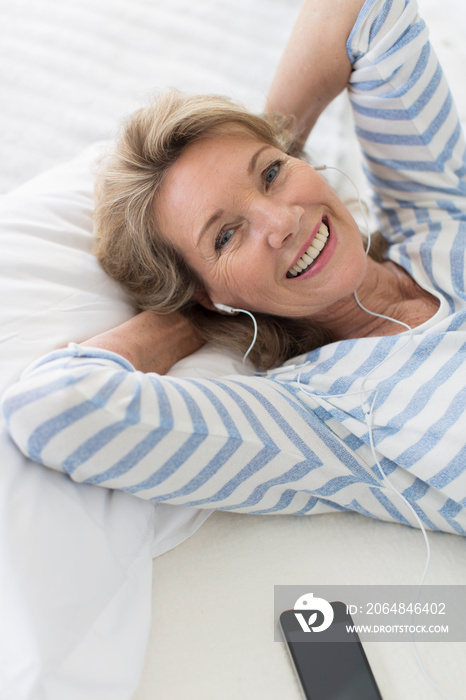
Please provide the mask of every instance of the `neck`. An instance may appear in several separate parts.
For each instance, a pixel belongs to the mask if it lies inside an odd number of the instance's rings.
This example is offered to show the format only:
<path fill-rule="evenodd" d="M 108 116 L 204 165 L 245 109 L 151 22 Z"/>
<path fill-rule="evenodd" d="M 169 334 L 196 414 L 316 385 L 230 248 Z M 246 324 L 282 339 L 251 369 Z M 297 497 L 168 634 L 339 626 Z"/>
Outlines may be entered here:
<path fill-rule="evenodd" d="M 430 318 L 438 306 L 438 302 L 416 284 L 412 278 L 394 263 L 389 262 L 379 263 L 368 258 L 367 271 L 363 282 L 356 291 L 358 300 L 367 310 L 381 316 L 372 316 L 358 304 L 354 294 L 339 301 L 326 311 L 326 317 L 319 323 L 337 340 L 363 337 L 393 335 L 404 331 L 403 326 L 389 319 L 395 319 L 413 327 Z M 379 318 L 384 316 L 389 318 Z"/>

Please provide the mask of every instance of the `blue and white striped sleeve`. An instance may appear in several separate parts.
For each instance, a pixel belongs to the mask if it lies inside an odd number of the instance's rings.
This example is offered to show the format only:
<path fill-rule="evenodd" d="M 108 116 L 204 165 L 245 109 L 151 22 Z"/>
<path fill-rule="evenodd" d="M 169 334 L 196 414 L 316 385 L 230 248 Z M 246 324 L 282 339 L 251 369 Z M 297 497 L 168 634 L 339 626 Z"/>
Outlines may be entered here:
<path fill-rule="evenodd" d="M 464 176 L 466 171 L 465 146 L 461 127 L 449 87 L 430 42 L 425 22 L 420 18 L 415 0 L 367 0 L 348 39 L 347 52 L 353 67 L 349 87 L 349 93 L 355 119 L 356 131 L 362 149 L 364 170 L 375 194 L 375 206 L 382 213 L 380 225 L 383 231 L 390 231 L 401 210 L 405 210 L 406 218 L 413 220 L 415 207 L 442 208 L 446 200 L 460 210 L 465 211 L 466 182 Z"/>
<path fill-rule="evenodd" d="M 351 488 L 364 481 L 368 487 L 377 483 L 370 469 L 362 465 L 345 444 L 310 410 L 303 406 L 283 384 L 263 377 L 240 376 L 215 380 L 181 379 L 137 372 L 123 357 L 101 350 L 71 344 L 68 349 L 50 354 L 27 370 L 20 381 L 8 390 L 3 401 L 3 412 L 10 433 L 22 452 L 37 462 L 69 475 L 73 480 L 123 490 L 149 500 L 175 504 L 259 513 L 302 513 L 342 509 L 332 498 L 333 484 L 345 483 Z"/>

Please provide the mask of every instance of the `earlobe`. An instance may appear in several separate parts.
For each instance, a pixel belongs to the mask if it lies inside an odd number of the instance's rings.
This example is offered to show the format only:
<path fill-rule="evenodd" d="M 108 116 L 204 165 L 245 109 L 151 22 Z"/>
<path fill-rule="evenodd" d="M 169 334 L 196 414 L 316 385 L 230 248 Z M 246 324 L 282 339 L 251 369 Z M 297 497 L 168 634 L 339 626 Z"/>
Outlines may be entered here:
<path fill-rule="evenodd" d="M 204 307 L 209 310 L 215 311 L 215 306 L 210 297 L 206 291 L 201 289 L 196 292 L 194 297 L 197 303 L 198 303 Z"/>

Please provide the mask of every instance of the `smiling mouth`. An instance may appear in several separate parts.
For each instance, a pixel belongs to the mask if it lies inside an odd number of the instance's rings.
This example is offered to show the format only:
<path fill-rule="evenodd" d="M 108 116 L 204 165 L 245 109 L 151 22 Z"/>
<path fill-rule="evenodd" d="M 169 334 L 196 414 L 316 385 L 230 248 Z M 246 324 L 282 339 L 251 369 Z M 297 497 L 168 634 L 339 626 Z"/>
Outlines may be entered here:
<path fill-rule="evenodd" d="M 327 223 L 323 220 L 319 229 L 310 245 L 299 259 L 289 270 L 286 275 L 287 278 L 295 278 L 305 273 L 312 265 L 318 257 L 328 241 L 329 235 L 329 231 Z"/>

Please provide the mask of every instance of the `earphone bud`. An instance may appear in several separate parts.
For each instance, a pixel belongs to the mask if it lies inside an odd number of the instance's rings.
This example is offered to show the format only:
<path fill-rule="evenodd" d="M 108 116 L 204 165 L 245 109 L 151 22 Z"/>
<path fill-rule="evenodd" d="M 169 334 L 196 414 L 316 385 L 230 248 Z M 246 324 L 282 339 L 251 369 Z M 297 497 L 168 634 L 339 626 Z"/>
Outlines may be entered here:
<path fill-rule="evenodd" d="M 239 309 L 234 309 L 233 307 L 219 303 L 214 303 L 215 308 L 216 308 L 221 311 L 223 311 L 229 314 L 234 314 L 240 311 Z"/>

